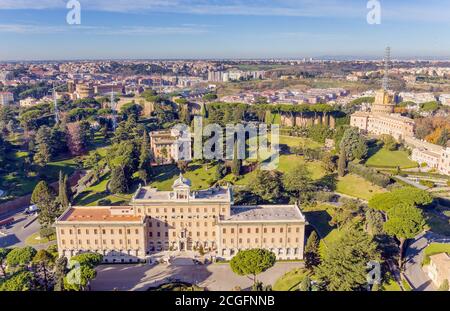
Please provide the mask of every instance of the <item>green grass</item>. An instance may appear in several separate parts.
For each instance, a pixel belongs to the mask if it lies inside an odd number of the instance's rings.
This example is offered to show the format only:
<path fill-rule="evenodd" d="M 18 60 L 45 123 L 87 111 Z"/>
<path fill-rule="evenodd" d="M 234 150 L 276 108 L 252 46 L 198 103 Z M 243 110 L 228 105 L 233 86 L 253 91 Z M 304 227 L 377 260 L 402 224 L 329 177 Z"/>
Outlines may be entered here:
<path fill-rule="evenodd" d="M 367 160 L 366 165 L 373 167 L 398 167 L 406 169 L 407 168 L 412 168 L 417 167 L 417 163 L 413 161 L 408 158 L 408 153 L 404 151 L 390 151 L 386 149 L 381 149 L 378 151 Z"/>
<path fill-rule="evenodd" d="M 402 291 L 402 290 L 399 284 L 392 278 L 391 278 L 384 284 L 383 285 L 383 291 Z"/>
<path fill-rule="evenodd" d="M 188 171 L 182 176 L 191 180 L 192 184 L 192 189 L 195 190 L 205 189 L 209 188 L 214 180 L 216 171 L 216 166 L 207 166 L 203 164 L 199 164 L 194 162 L 189 165 Z M 174 165 L 167 165 L 165 166 L 155 167 L 155 175 L 153 178 L 154 181 L 149 185 L 156 188 L 161 191 L 167 191 L 172 190 L 172 185 L 175 180 L 179 177 L 180 172 L 178 168 Z"/>
<path fill-rule="evenodd" d="M 424 257 L 421 265 L 425 265 L 429 264 L 430 260 L 430 256 L 441 253 L 445 253 L 450 254 L 450 243 L 431 243 L 431 244 L 427 246 L 424 250 Z"/>
<path fill-rule="evenodd" d="M 304 270 L 302 269 L 295 269 L 286 273 L 276 281 L 272 287 L 274 291 L 293 291 L 298 289 L 298 286 L 302 281 L 306 275 Z"/>
<path fill-rule="evenodd" d="M 281 135 L 279 137 L 279 144 L 282 145 L 286 145 L 290 147 L 297 147 L 301 146 L 313 149 L 316 149 L 322 147 L 322 144 L 319 143 L 312 140 L 308 138 L 302 137 L 298 137 Z"/>
<path fill-rule="evenodd" d="M 26 238 L 25 243 L 26 245 L 33 246 L 42 244 L 46 244 L 53 241 L 56 241 L 56 235 L 53 235 L 48 238 L 41 238 L 39 232 L 37 232 L 33 234 Z"/>
<path fill-rule="evenodd" d="M 306 162 L 302 156 L 292 155 L 281 155 L 279 159 L 279 164 L 277 170 L 284 173 L 288 172 L 297 165 L 302 164 L 306 165 L 306 166 L 311 173 L 312 178 L 315 180 L 322 178 L 325 174 L 325 172 L 322 166 L 321 162 L 318 161 Z M 236 183 L 236 185 L 247 185 L 252 179 L 256 175 L 256 171 L 251 172 L 245 175 L 240 179 Z"/>
<path fill-rule="evenodd" d="M 374 185 L 362 178 L 355 175 L 349 174 L 343 177 L 339 177 L 337 184 L 336 192 L 355 197 L 366 200 L 368 200 L 375 194 L 381 193 L 386 191 L 384 189 L 378 186 Z"/>

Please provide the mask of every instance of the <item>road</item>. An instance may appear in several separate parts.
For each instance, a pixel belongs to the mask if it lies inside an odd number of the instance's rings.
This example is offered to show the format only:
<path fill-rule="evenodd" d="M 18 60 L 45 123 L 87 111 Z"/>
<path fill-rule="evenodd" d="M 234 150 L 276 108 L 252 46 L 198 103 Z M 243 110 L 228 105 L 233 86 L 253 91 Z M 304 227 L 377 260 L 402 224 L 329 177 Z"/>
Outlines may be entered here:
<path fill-rule="evenodd" d="M 24 225 L 30 221 L 37 216 L 31 215 L 27 215 L 23 213 L 25 207 L 15 211 L 15 212 L 4 214 L 0 216 L 0 220 L 6 219 L 13 216 L 15 220 L 14 223 L 0 230 L 0 247 L 9 247 L 20 247 L 25 246 L 25 241 L 27 237 L 39 231 L 39 224 L 37 220 L 30 224 L 28 227 L 24 228 Z"/>
<path fill-rule="evenodd" d="M 227 263 L 203 265 L 195 265 L 191 262 L 186 264 L 187 258 L 176 259 L 181 263 L 150 265 L 145 264 L 133 265 L 123 264 L 111 265 L 102 265 L 97 268 L 97 276 L 91 283 L 91 289 L 95 291 L 109 291 L 113 290 L 128 291 L 144 291 L 151 287 L 155 287 L 168 282 L 175 281 L 181 281 L 207 288 L 209 291 L 227 291 L 232 290 L 237 286 L 243 289 L 248 289 L 252 286 L 253 282 L 251 278 L 234 274 Z M 296 262 L 277 262 L 272 268 L 259 275 L 257 279 L 264 283 L 273 285 L 277 279 L 287 272 L 297 268 L 302 268 L 304 263 Z"/>
<path fill-rule="evenodd" d="M 404 274 L 408 279 L 416 291 L 435 291 L 436 289 L 426 274 L 423 270 L 421 265 L 423 258 L 423 251 L 430 243 L 435 242 L 441 242 L 450 243 L 450 239 L 443 236 L 438 235 L 431 232 L 428 232 L 421 234 L 412 240 L 409 244 L 405 252 L 405 272 Z"/>

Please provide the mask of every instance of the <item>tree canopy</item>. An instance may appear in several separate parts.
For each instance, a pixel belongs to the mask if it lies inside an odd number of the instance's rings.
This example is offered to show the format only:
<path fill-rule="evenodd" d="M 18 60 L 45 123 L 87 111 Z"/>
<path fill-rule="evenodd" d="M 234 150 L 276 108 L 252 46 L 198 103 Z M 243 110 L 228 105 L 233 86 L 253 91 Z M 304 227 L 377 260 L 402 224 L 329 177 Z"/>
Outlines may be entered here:
<path fill-rule="evenodd" d="M 230 265 L 233 272 L 239 275 L 252 275 L 254 279 L 254 283 L 256 283 L 256 276 L 261 273 L 272 267 L 275 263 L 276 257 L 274 253 L 270 251 L 263 249 L 251 249 L 247 250 L 239 251 L 236 256 L 234 256 L 230 262 Z"/>

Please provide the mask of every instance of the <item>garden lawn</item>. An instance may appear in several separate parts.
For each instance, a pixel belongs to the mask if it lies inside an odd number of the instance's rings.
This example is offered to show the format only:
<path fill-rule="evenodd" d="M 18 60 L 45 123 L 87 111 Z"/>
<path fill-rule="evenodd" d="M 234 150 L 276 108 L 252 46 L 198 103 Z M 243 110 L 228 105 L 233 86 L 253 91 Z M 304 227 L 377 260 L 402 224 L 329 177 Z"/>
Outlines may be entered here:
<path fill-rule="evenodd" d="M 46 244 L 53 241 L 56 241 L 56 235 L 53 235 L 48 238 L 41 238 L 39 232 L 37 232 L 33 234 L 26 238 L 25 243 L 26 245 L 33 246 L 42 244 Z"/>
<path fill-rule="evenodd" d="M 192 186 L 192 190 L 196 190 L 207 189 L 212 186 L 215 178 L 216 166 L 206 166 L 205 164 L 201 164 L 193 162 L 189 166 L 188 170 L 183 176 L 191 180 Z M 161 191 L 167 191 L 172 190 L 172 186 L 174 181 L 179 177 L 180 172 L 178 168 L 174 165 L 165 165 L 167 166 L 154 167 L 154 177 L 152 178 L 153 182 L 149 185 L 156 188 Z"/>
<path fill-rule="evenodd" d="M 272 288 L 275 291 L 294 291 L 298 289 L 298 287 L 303 280 L 306 275 L 304 270 L 302 269 L 295 269 L 286 273 L 275 282 Z"/>
<path fill-rule="evenodd" d="M 336 192 L 365 200 L 369 200 L 375 194 L 381 193 L 386 191 L 384 189 L 378 186 L 372 184 L 366 180 L 361 177 L 351 174 L 346 175 L 346 176 L 338 178 Z"/>
<path fill-rule="evenodd" d="M 306 162 L 302 156 L 292 155 L 281 155 L 279 160 L 279 164 L 277 170 L 286 173 L 293 169 L 296 165 L 300 164 L 304 164 L 308 169 L 311 173 L 312 178 L 315 180 L 322 178 L 325 174 L 325 172 L 322 166 L 321 162 L 318 161 Z M 250 182 L 252 178 L 256 173 L 256 171 L 251 172 L 245 175 L 235 183 L 238 185 L 246 185 Z"/>
<path fill-rule="evenodd" d="M 319 143 L 308 138 L 291 136 L 280 135 L 279 138 L 279 144 L 282 145 L 286 145 L 290 147 L 297 147 L 301 146 L 313 149 L 321 148 L 322 146 L 323 145 Z M 270 134 L 269 137 L 270 139 Z"/>
<path fill-rule="evenodd" d="M 409 159 L 407 152 L 399 150 L 397 151 L 390 151 L 385 149 L 381 149 L 378 151 L 367 160 L 366 165 L 373 167 L 395 167 L 393 168 L 399 167 L 403 169 L 409 168 L 413 168 L 417 167 L 417 163 Z"/>

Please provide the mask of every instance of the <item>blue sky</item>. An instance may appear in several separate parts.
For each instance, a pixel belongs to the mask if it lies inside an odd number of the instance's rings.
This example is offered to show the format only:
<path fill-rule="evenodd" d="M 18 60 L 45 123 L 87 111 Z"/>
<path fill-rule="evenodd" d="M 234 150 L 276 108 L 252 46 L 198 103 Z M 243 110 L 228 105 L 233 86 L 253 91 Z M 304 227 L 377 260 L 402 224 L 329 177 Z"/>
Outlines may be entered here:
<path fill-rule="evenodd" d="M 366 20 L 368 0 L 133 0 L 80 0 L 82 11 L 81 25 L 67 25 L 66 20 L 68 0 L 0 0 L 0 60 L 96 59 L 105 58 L 291 58 L 335 56 L 372 57 L 382 56 L 385 45 L 392 46 L 394 58 L 411 58 L 432 57 L 450 59 L 450 0 L 380 0 L 382 17 L 381 25 L 369 25 Z"/>

